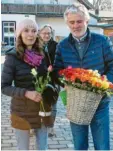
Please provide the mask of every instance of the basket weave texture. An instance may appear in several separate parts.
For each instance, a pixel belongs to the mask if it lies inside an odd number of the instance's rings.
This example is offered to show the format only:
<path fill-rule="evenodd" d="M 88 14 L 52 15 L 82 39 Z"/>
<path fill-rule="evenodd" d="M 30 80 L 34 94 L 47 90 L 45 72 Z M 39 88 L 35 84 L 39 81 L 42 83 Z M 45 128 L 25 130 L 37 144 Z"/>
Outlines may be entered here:
<path fill-rule="evenodd" d="M 70 121 L 79 125 L 88 125 L 90 124 L 95 112 L 96 112 L 96 108 L 97 109 L 102 97 L 101 95 L 93 92 L 88 92 L 90 91 L 83 90 L 69 86 L 67 92 L 67 117 Z"/>

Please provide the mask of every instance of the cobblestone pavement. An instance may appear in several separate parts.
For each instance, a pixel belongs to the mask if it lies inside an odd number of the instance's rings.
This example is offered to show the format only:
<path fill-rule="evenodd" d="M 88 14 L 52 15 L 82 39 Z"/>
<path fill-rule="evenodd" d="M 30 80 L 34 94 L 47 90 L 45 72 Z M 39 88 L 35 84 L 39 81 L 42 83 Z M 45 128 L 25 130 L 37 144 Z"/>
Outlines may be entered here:
<path fill-rule="evenodd" d="M 72 138 L 70 128 L 69 122 L 66 117 L 65 115 L 66 113 L 65 109 L 61 101 L 58 101 L 58 105 L 57 107 L 58 109 L 57 116 L 56 120 L 55 125 L 56 136 L 49 138 L 48 144 L 49 150 L 72 150 L 73 148 Z M 14 133 L 14 129 L 10 126 L 10 109 L 9 111 L 10 103 L 10 97 L 8 97 L 4 95 L 2 95 L 1 98 L 1 149 L 4 150 L 16 150 L 16 146 L 17 146 Z M 113 102 L 111 102 L 110 114 L 111 120 L 111 127 L 110 131 L 111 135 L 110 140 L 111 138 L 111 148 L 113 151 Z M 33 136 L 31 137 L 30 138 L 30 150 L 35 150 L 35 137 Z M 93 145 L 91 135 L 89 137 L 90 146 L 89 149 L 93 149 Z"/>
<path fill-rule="evenodd" d="M 58 101 L 57 110 L 58 108 L 57 115 L 55 125 L 56 136 L 49 138 L 48 142 L 48 146 L 49 150 L 73 150 L 73 145 L 71 132 L 69 122 L 65 115 L 66 115 L 66 111 L 64 106 L 63 105 L 61 101 Z M 3 95 L 1 95 L 1 150 L 16 150 L 16 146 L 17 146 L 15 137 L 14 133 L 14 129 L 10 126 L 10 97 Z M 110 134 L 111 146 L 111 150 L 113 150 L 113 99 L 110 104 Z M 35 150 L 35 138 L 33 135 L 30 139 L 30 150 Z M 92 138 L 90 134 L 89 139 L 89 149 L 93 149 L 93 147 Z M 1 56 L 1 63 L 3 63 L 5 57 L 3 56 Z"/>

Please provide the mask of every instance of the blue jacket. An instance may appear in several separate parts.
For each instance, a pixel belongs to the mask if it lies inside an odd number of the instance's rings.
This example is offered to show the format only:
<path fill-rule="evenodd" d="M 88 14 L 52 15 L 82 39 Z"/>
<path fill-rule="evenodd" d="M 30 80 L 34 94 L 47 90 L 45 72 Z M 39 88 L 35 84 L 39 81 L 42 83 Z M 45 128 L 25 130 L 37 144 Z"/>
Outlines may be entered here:
<path fill-rule="evenodd" d="M 88 33 L 87 40 L 88 44 L 87 48 L 85 48 L 83 59 L 80 58 L 77 50 L 74 46 L 74 40 L 71 34 L 66 38 L 60 42 L 57 46 L 56 54 L 55 58 L 54 67 L 54 71 L 58 73 L 59 70 L 65 68 L 69 66 L 71 66 L 75 68 L 77 67 L 87 69 L 98 70 L 101 75 L 106 75 L 109 81 L 113 82 L 113 44 L 108 37 L 99 34 L 93 33 L 91 33 L 88 28 Z"/>

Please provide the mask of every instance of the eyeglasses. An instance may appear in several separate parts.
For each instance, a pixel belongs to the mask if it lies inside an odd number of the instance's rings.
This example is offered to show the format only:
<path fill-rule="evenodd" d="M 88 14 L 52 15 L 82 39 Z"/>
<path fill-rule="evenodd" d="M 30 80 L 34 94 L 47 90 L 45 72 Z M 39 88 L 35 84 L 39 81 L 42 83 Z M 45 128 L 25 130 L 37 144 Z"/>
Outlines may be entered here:
<path fill-rule="evenodd" d="M 49 35 L 50 37 L 51 33 L 47 32 L 49 33 L 44 33 L 46 32 L 40 34 L 46 35 Z"/>

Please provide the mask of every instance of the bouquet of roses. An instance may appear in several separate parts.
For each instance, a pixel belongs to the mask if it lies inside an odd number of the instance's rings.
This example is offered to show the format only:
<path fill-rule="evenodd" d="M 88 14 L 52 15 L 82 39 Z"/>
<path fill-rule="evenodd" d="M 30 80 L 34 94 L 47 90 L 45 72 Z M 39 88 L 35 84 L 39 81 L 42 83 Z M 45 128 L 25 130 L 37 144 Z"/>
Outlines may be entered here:
<path fill-rule="evenodd" d="M 65 69 L 59 71 L 60 76 L 63 76 L 63 78 L 61 78 L 61 81 L 67 85 L 70 85 L 79 89 L 81 89 L 85 90 L 90 91 L 104 95 L 106 92 L 109 96 L 109 94 L 112 94 L 113 89 L 113 85 L 112 83 L 108 81 L 107 77 L 104 75 L 101 76 L 98 72 L 97 70 L 89 70 L 81 68 L 75 68 L 69 67 Z"/>

